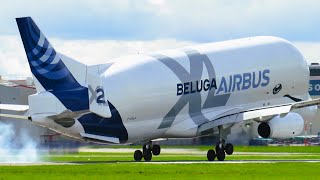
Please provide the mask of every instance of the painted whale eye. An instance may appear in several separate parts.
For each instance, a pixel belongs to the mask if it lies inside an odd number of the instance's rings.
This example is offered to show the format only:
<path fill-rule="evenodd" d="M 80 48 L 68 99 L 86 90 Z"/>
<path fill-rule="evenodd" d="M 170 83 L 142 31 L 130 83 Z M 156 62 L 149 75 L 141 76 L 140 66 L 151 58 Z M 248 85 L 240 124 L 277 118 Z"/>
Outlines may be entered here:
<path fill-rule="evenodd" d="M 273 90 L 273 94 L 276 94 L 281 91 L 282 87 L 282 85 L 281 84 L 277 84 L 274 88 Z"/>

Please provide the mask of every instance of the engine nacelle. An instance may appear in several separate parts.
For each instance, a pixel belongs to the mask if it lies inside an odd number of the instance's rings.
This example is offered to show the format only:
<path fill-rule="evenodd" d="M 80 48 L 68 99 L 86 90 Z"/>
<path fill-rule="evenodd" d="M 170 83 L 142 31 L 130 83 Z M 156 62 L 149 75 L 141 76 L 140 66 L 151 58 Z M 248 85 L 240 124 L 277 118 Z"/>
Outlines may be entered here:
<path fill-rule="evenodd" d="M 285 117 L 281 118 L 279 115 L 275 117 L 268 122 L 262 122 L 258 127 L 258 133 L 261 137 L 266 138 L 282 138 L 280 139 L 292 138 L 300 134 L 303 130 L 304 125 L 304 121 L 302 117 L 299 114 L 290 112 L 292 113 L 288 113 Z"/>

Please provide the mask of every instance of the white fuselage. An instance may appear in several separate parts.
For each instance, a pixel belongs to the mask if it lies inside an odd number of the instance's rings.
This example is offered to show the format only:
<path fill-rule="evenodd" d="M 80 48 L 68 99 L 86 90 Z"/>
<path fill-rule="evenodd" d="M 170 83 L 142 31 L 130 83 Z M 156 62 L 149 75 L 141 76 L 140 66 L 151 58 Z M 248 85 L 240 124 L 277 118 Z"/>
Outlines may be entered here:
<path fill-rule="evenodd" d="M 197 127 L 211 119 L 203 119 L 206 111 L 217 111 L 231 107 L 239 107 L 246 109 L 292 102 L 292 99 L 282 97 L 288 95 L 305 100 L 309 98 L 308 89 L 309 70 L 306 62 L 300 52 L 289 42 L 279 38 L 271 37 L 253 37 L 249 38 L 201 45 L 182 49 L 159 52 L 155 54 L 130 56 L 118 58 L 101 76 L 108 100 L 118 111 L 128 134 L 128 143 L 149 140 L 162 137 L 190 137 L 197 136 Z M 181 133 L 175 135 L 175 129 L 179 123 L 187 124 L 189 128 L 185 130 L 185 134 Z M 282 84 L 282 89 L 274 95 L 273 90 L 278 84 Z"/>
<path fill-rule="evenodd" d="M 305 60 L 299 51 L 288 41 L 274 37 L 253 37 L 249 38 L 200 45 L 181 49 L 158 52 L 153 54 L 128 56 L 118 58 L 111 64 L 93 66 L 89 68 L 83 65 L 79 65 L 67 62 L 67 57 L 61 56 L 67 68 L 73 73 L 75 78 L 83 87 L 88 88 L 88 73 L 98 74 L 98 78 L 93 82 L 100 83 L 104 90 L 95 96 L 98 100 L 103 94 L 108 106 L 99 106 L 98 114 L 106 115 L 102 117 L 92 112 L 90 99 L 90 110 L 81 111 L 73 120 L 62 118 L 72 116 L 58 98 L 47 90 L 29 97 L 29 102 L 32 121 L 37 124 L 48 127 L 63 134 L 81 139 L 85 136 L 87 140 L 99 142 L 105 141 L 125 143 L 132 143 L 160 138 L 181 138 L 201 136 L 206 129 L 200 127 L 212 120 L 222 116 L 226 113 L 230 114 L 245 110 L 288 103 L 292 103 L 294 98 L 302 100 L 311 99 L 308 93 L 309 69 Z M 230 116 L 229 121 L 219 123 L 229 127 L 236 123 Z M 54 117 L 55 114 L 68 113 L 62 116 Z M 106 113 L 102 112 L 104 107 L 111 112 Z M 47 101 L 47 106 L 41 105 Z"/>
<path fill-rule="evenodd" d="M 206 44 L 174 50 L 164 51 L 151 54 L 121 57 L 110 63 L 99 65 L 87 66 L 63 55 L 56 51 L 34 22 L 31 17 L 21 17 L 16 20 L 36 88 L 37 94 L 29 96 L 28 119 L 34 123 L 51 129 L 71 137 L 95 142 L 120 144 L 154 140 L 158 138 L 171 138 L 203 136 L 219 132 L 219 138 L 226 139 L 232 125 L 247 121 L 254 121 L 261 122 L 258 128 L 259 135 L 263 137 L 291 137 L 295 134 L 301 133 L 304 119 L 297 113 L 287 115 L 291 110 L 320 104 L 320 100 L 309 101 L 310 97 L 308 92 L 309 76 L 309 69 L 303 56 L 292 44 L 285 40 L 274 37 L 256 37 Z M 14 110 L 11 106 L 6 105 L 1 107 Z M 210 159 L 214 157 L 211 152 Z M 290 122 L 293 117 L 294 121 Z"/>

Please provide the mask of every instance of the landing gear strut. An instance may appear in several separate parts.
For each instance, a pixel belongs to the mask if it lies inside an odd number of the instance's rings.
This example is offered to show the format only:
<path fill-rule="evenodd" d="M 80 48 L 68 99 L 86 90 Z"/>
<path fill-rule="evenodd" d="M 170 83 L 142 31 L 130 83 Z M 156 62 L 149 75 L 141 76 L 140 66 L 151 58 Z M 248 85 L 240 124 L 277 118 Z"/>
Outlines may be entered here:
<path fill-rule="evenodd" d="M 221 139 L 220 142 L 217 143 L 215 149 L 216 149 L 217 159 L 220 161 L 224 161 L 225 157 L 224 140 Z"/>
<path fill-rule="evenodd" d="M 161 149 L 159 145 L 153 145 L 151 141 L 143 145 L 142 152 L 140 151 L 142 150 L 136 150 L 134 153 L 134 157 L 135 161 L 141 161 L 143 157 L 145 161 L 151 161 L 152 157 L 152 155 L 156 155 L 154 156 L 160 155 Z"/>
<path fill-rule="evenodd" d="M 151 161 L 152 157 L 152 153 L 151 149 L 149 145 L 144 145 L 143 150 L 143 157 L 145 161 Z"/>

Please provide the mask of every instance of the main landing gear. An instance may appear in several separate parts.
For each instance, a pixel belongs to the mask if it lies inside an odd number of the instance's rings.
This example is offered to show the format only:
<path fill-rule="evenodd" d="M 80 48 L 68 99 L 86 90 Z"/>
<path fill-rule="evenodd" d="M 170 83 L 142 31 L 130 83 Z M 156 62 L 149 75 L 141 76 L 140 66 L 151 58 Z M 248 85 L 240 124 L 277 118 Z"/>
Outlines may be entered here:
<path fill-rule="evenodd" d="M 136 150 L 134 153 L 134 157 L 135 161 L 141 161 L 143 157 L 145 161 L 151 161 L 152 157 L 152 155 L 156 155 L 154 156 L 160 155 L 161 149 L 159 145 L 153 145 L 152 142 L 149 142 L 144 145 L 143 146 L 143 151 L 139 150 Z"/>
<path fill-rule="evenodd" d="M 215 150 L 212 149 L 208 150 L 207 155 L 208 162 L 209 161 L 214 161 L 214 160 L 216 157 L 218 161 L 224 161 L 226 153 L 228 155 L 232 155 L 233 153 L 233 145 L 230 143 L 226 143 L 228 144 L 224 145 L 224 140 L 222 140 L 216 144 L 215 149 Z"/>
<path fill-rule="evenodd" d="M 217 143 L 215 147 L 215 151 L 212 149 L 208 150 L 207 155 L 207 156 L 208 161 L 214 161 L 215 158 L 219 159 L 217 160 L 220 161 L 224 161 L 226 153 L 228 155 L 232 155 L 234 150 L 234 148 L 232 144 L 230 143 L 225 144 L 225 139 L 221 138 L 220 139 L 218 143 Z M 222 127 L 219 127 L 219 135 L 220 137 L 224 137 L 226 138 L 229 133 L 230 135 L 230 129 L 222 129 Z"/>

